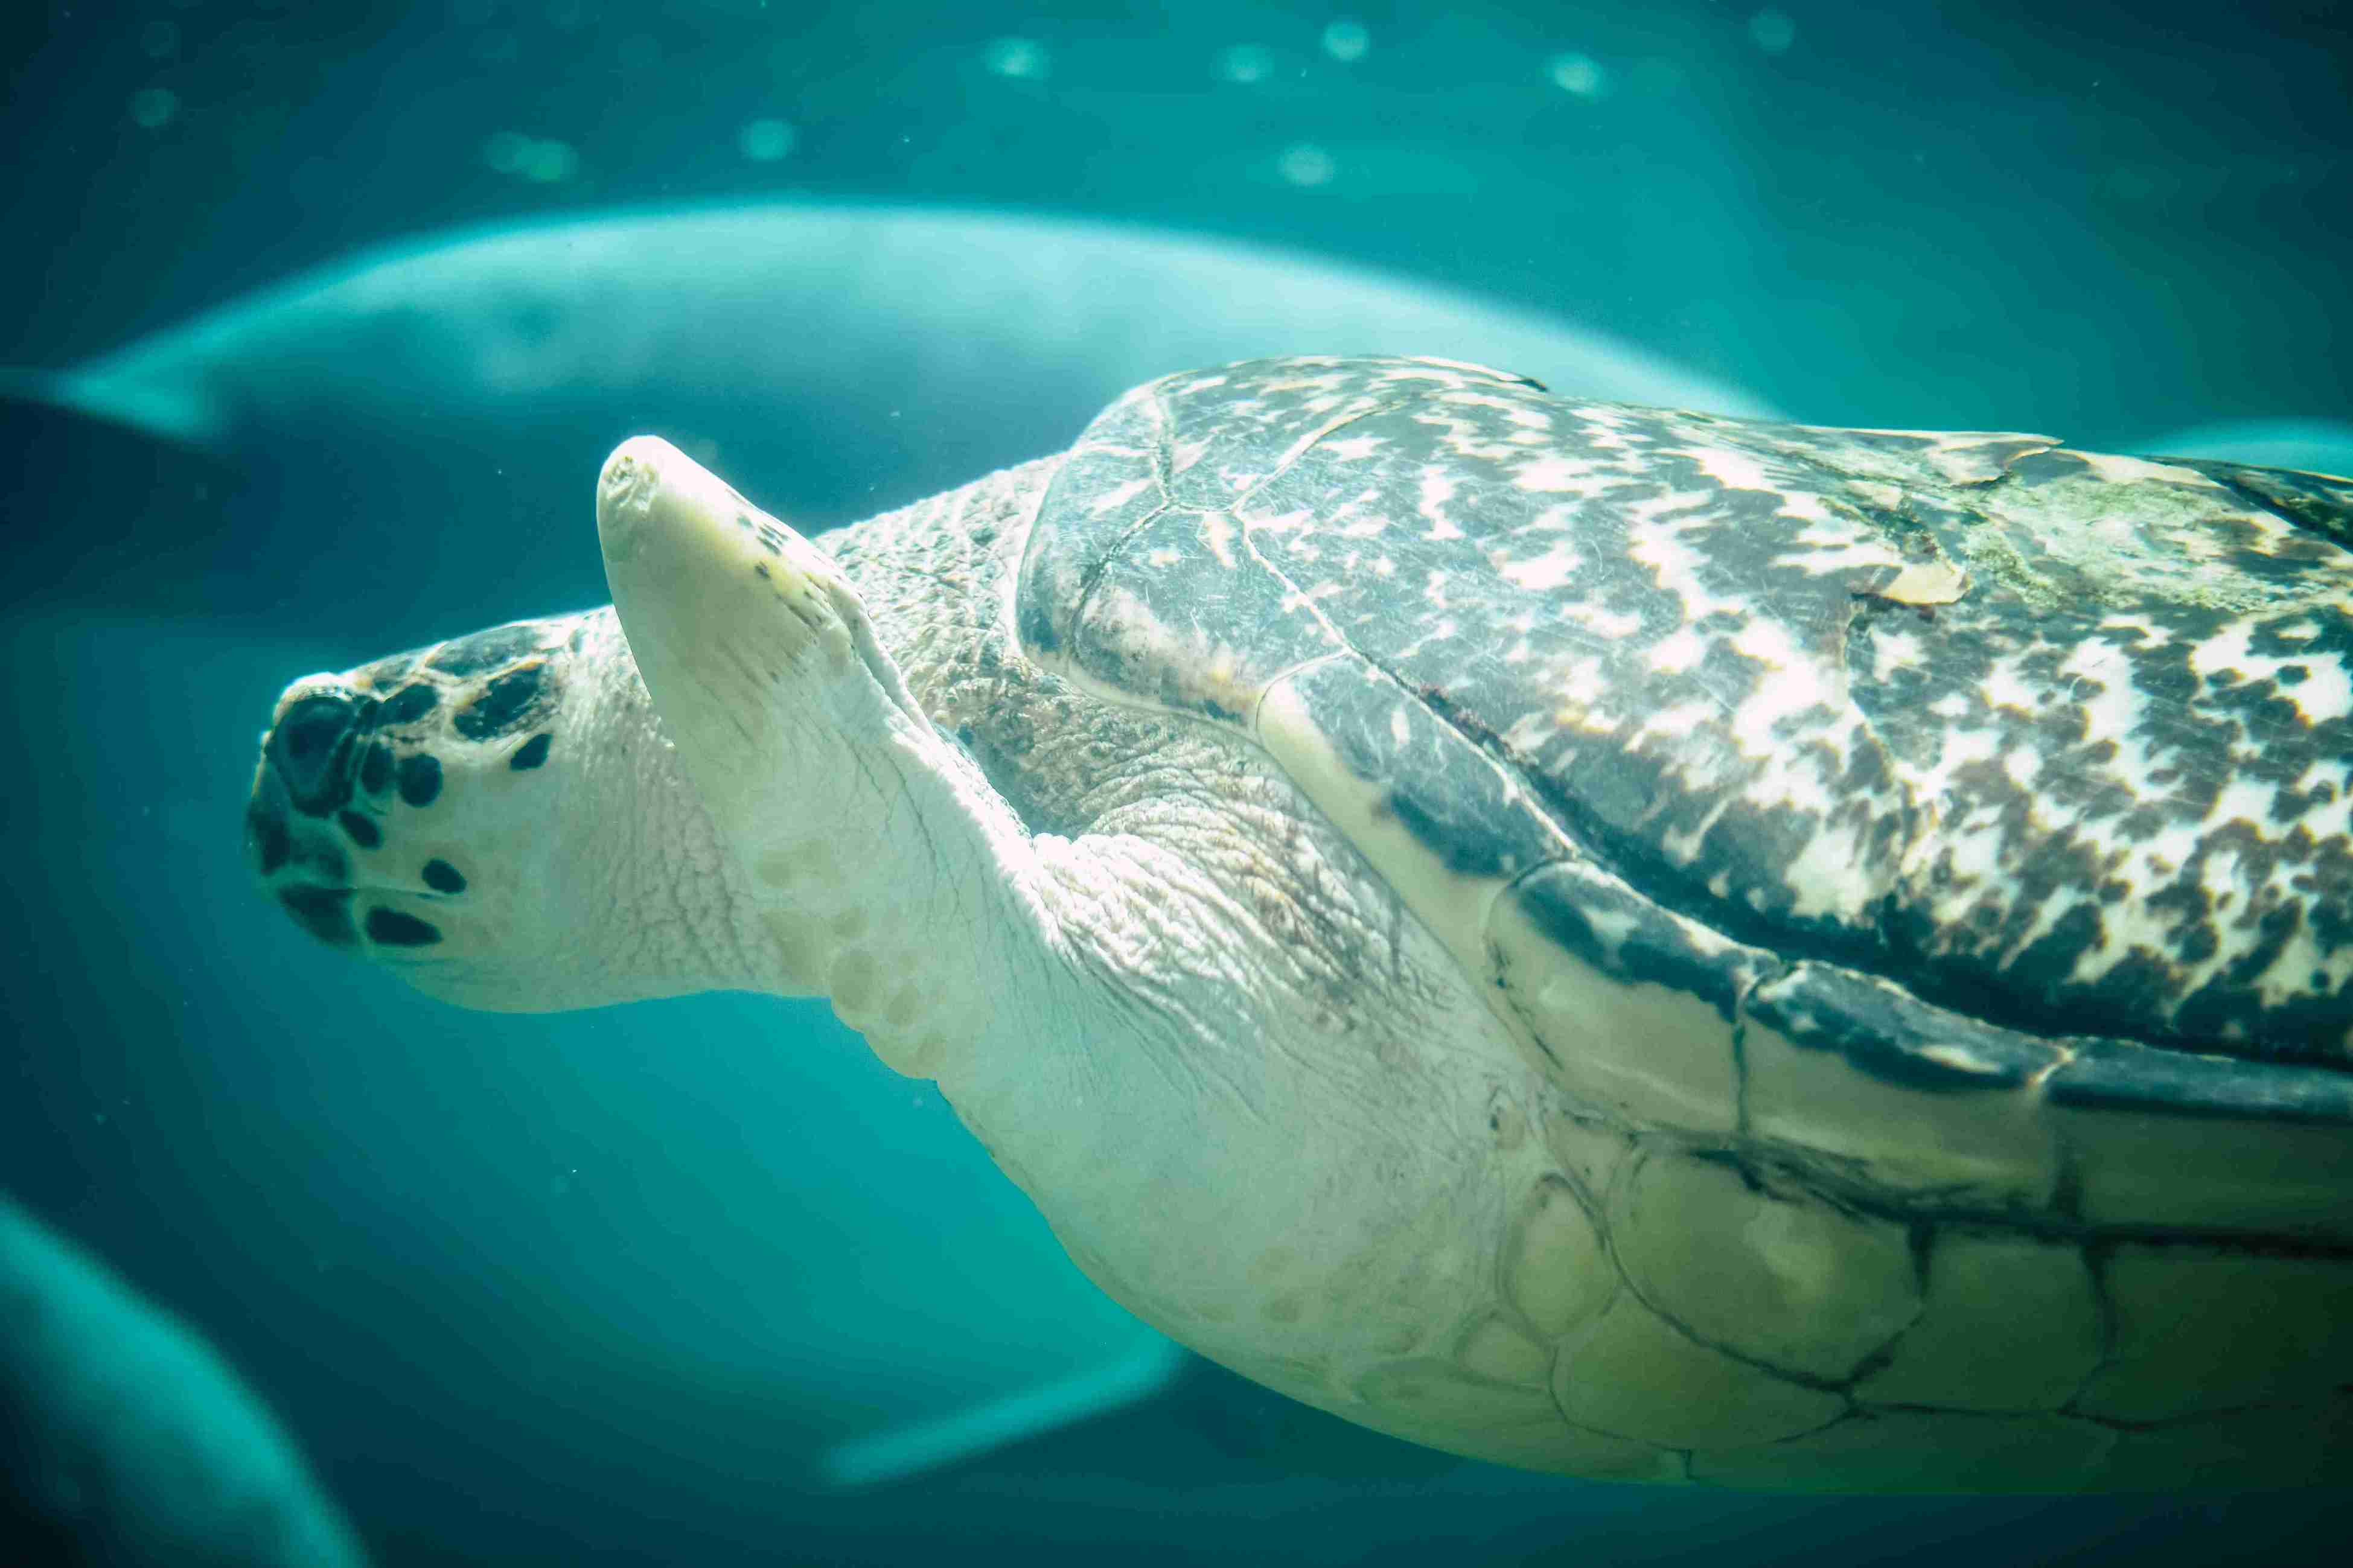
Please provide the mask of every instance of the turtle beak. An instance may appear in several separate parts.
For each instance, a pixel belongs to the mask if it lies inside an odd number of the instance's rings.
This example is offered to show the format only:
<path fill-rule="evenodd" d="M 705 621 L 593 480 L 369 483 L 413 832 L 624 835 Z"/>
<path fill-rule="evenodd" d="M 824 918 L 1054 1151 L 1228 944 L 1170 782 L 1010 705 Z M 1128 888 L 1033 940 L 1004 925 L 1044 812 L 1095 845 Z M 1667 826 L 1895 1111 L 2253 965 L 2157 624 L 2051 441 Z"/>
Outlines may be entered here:
<path fill-rule="evenodd" d="M 264 766 L 277 777 L 296 808 L 314 816 L 333 808 L 346 793 L 354 742 L 361 729 L 362 707 L 355 695 L 338 682 L 302 692 L 301 687 L 282 700 L 278 718 L 263 742 Z"/>
<path fill-rule="evenodd" d="M 348 864 L 322 836 L 306 827 L 305 819 L 330 816 L 348 799 L 359 753 L 364 745 L 373 705 L 339 677 L 319 676 L 298 681 L 280 697 L 271 728 L 264 735 L 244 818 L 244 852 L 254 869 L 296 921 L 328 944 L 348 947 L 355 941 L 349 908 L 352 891 Z"/>

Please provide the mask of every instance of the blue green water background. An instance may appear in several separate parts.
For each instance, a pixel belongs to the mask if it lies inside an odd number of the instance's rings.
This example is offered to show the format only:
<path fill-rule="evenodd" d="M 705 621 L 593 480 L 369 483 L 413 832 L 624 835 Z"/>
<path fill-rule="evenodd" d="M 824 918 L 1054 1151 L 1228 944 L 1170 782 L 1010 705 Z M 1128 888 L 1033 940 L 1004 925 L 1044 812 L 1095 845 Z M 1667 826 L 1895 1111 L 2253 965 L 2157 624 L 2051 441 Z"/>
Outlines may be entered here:
<path fill-rule="evenodd" d="M 24 562 L 0 599 L 10 735 L 0 1184 L 204 1331 L 255 1383 L 384 1563 L 1188 1561 L 1843 1563 L 1907 1555 L 2011 1563 L 2294 1561 L 2353 1521 L 2342 1499 L 1832 1500 L 1655 1492 L 1521 1476 L 1366 1438 L 1197 1369 L 1143 1403 L 892 1485 L 844 1489 L 824 1466 L 839 1444 L 1121 1363 L 1150 1337 L 1070 1275 L 1043 1229 L 928 1090 L 892 1078 L 821 1007 L 711 997 L 556 1020 L 455 1015 L 309 944 L 247 885 L 236 830 L 255 734 L 285 678 L 377 654 L 431 606 L 374 601 L 364 559 L 332 599 L 270 597 L 270 557 L 234 616 L 141 583 L 110 484 L 145 472 L 99 433 L 13 424 L 7 527 Z M 440 228 L 690 199 L 880 197 L 1095 216 L 1295 248 L 1556 311 L 1819 423 L 2046 429 L 2097 447 L 2216 421 L 2353 421 L 2353 80 L 2329 6 L 1773 4 L 983 6 L 530 0 L 319 5 L 154 2 L 13 9 L 6 22 L 0 364 L 60 366 L 364 245 Z M 285 526 L 191 492 L 178 515 L 282 539 Z M 60 595 L 40 575 L 88 537 L 107 565 Z M 589 550 L 582 481 L 546 510 Z M 514 582 L 511 615 L 565 609 Z M 331 556 L 337 518 L 303 519 Z"/>

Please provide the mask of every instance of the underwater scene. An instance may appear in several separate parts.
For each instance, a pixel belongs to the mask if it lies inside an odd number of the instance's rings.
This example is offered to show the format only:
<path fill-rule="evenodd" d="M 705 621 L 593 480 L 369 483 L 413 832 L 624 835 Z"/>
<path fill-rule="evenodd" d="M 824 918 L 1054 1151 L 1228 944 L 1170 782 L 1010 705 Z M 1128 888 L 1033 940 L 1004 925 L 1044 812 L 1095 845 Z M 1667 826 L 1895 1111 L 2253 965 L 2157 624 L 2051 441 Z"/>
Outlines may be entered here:
<path fill-rule="evenodd" d="M 0 1096 L 0 1564 L 1480 1563 L 2295 1563 L 2341 1561 L 2353 1514 L 2353 60 L 2336 6 L 1816 3 L 988 5 L 920 0 L 30 0 L 7 16 L 0 421 L 7 445 L 5 1053 Z"/>

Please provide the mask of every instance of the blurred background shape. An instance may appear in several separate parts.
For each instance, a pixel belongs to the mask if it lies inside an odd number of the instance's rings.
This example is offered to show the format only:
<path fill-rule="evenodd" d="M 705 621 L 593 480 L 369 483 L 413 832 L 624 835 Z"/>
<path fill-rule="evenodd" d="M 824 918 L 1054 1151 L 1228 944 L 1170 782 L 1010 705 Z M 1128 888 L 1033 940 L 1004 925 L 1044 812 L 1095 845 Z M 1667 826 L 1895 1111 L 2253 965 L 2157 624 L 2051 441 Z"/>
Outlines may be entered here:
<path fill-rule="evenodd" d="M 483 624 L 601 600 L 588 500 L 597 459 L 626 434 L 665 433 L 797 523 L 832 526 L 1055 447 L 1156 358 L 1397 346 L 1506 363 L 1575 394 L 1772 411 L 1812 423 L 2042 430 L 2084 447 L 2337 466 L 2353 414 L 2353 161 L 2343 19 L 2329 6 L 1778 4 L 1044 6 L 739 0 L 122 0 L 5 7 L 0 337 L 9 568 L 0 578 L 10 841 L 0 1186 L 157 1294 L 264 1390 L 378 1563 L 1120 1562 L 1867 1563 L 1900 1557 L 2036 1563 L 2303 1561 L 2352 1523 L 2342 1498 L 1851 1499 L 1652 1492 L 1469 1465 L 1351 1428 L 1175 1351 L 1090 1288 L 932 1091 L 891 1076 L 821 1006 L 712 996 L 549 1020 L 456 1014 L 318 948 L 251 893 L 236 838 L 256 738 L 284 680 Z"/>
<path fill-rule="evenodd" d="M 293 1442 L 239 1376 L 186 1324 L 142 1297 L 109 1268 L 0 1195 L 0 1528 L 10 1562 L 66 1560 L 143 1568 L 361 1568 L 366 1561 L 333 1503 L 318 1489 Z"/>

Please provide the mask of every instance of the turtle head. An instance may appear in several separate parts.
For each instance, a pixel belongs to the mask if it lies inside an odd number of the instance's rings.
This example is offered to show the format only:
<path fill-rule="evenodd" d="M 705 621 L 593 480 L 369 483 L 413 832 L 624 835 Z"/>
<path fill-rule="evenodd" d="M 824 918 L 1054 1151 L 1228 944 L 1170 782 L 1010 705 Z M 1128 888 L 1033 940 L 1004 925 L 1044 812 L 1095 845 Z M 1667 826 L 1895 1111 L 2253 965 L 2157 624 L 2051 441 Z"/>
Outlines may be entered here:
<path fill-rule="evenodd" d="M 500 1011 L 545 1011 L 734 985 L 765 988 L 725 925 L 727 876 L 691 790 L 677 774 L 612 613 L 608 609 L 501 626 L 339 673 L 304 676 L 281 693 L 262 745 L 245 818 L 247 855 L 271 895 L 300 925 L 326 943 L 385 963 L 422 991 L 461 1005 Z"/>

